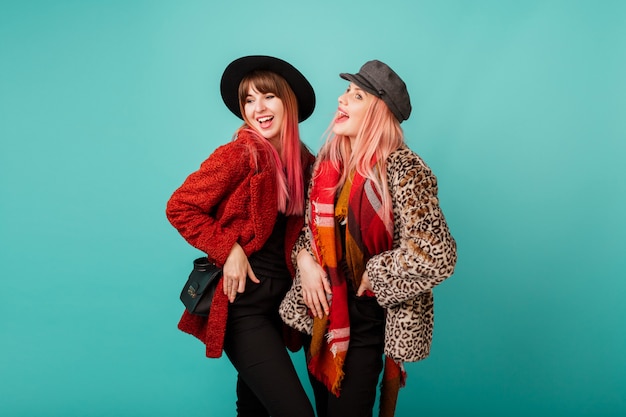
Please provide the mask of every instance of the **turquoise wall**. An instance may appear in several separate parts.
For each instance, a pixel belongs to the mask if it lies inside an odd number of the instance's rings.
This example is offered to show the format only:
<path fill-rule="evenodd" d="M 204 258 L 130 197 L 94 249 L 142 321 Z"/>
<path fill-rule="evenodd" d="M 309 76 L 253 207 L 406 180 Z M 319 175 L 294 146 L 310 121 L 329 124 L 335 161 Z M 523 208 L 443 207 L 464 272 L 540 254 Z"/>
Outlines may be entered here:
<path fill-rule="evenodd" d="M 412 118 L 403 124 L 409 144 L 424 157 L 439 177 L 441 203 L 460 250 L 456 274 L 436 289 L 436 325 L 431 357 L 408 366 L 409 380 L 400 397 L 397 416 L 626 416 L 625 186 L 626 126 L 626 1 L 357 0 L 304 2 L 198 1 L 2 1 L 0 8 L 0 412 L 4 416 L 221 416 L 234 414 L 234 372 L 226 359 L 206 360 L 199 342 L 175 329 L 182 308 L 177 296 L 196 254 L 166 221 L 163 208 L 171 193 L 216 146 L 227 141 L 239 122 L 221 103 L 218 86 L 223 68 L 233 59 L 246 54 L 269 54 L 284 58 L 303 70 L 317 90 L 318 105 L 314 115 L 301 126 L 306 143 L 316 151 L 346 83 L 337 76 L 375 58 L 388 62 L 407 82 L 414 106 Z M 301 353 L 293 357 L 303 372 Z"/>

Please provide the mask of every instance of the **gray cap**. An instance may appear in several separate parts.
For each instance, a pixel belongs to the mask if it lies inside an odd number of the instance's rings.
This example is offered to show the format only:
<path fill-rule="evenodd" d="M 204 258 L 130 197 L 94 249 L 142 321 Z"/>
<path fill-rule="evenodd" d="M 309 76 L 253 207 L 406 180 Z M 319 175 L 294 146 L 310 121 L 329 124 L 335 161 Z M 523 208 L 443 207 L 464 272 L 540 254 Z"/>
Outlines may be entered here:
<path fill-rule="evenodd" d="M 400 122 L 409 118 L 412 109 L 408 92 L 405 84 L 401 78 L 386 64 L 377 60 L 373 60 L 365 63 L 356 74 L 341 73 L 340 77 L 346 80 L 353 82 L 366 91 L 376 96 L 384 101 L 390 110 Z"/>

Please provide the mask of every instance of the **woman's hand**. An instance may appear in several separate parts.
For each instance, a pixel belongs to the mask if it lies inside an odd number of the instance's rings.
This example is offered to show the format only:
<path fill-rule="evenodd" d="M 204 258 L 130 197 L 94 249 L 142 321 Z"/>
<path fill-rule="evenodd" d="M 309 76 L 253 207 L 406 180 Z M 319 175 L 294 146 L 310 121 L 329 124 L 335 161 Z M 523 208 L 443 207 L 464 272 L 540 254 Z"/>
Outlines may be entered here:
<path fill-rule="evenodd" d="M 255 275 L 249 263 L 247 256 L 239 244 L 235 243 L 232 248 L 226 261 L 223 268 L 223 288 L 224 294 L 228 297 L 230 302 L 234 302 L 237 293 L 243 293 L 245 289 L 246 279 L 249 276 L 252 281 L 256 283 L 260 282 Z"/>
<path fill-rule="evenodd" d="M 361 283 L 357 291 L 357 296 L 361 296 L 365 294 L 367 290 L 370 294 L 373 294 L 373 289 L 370 281 L 368 275 L 367 271 L 365 271 L 362 276 Z"/>
<path fill-rule="evenodd" d="M 332 292 L 329 280 L 325 271 L 310 254 L 307 250 L 303 249 L 297 254 L 297 263 L 301 278 L 303 298 L 305 304 L 311 311 L 314 316 L 321 318 L 325 315 L 329 315 L 329 308 L 328 297 Z"/>

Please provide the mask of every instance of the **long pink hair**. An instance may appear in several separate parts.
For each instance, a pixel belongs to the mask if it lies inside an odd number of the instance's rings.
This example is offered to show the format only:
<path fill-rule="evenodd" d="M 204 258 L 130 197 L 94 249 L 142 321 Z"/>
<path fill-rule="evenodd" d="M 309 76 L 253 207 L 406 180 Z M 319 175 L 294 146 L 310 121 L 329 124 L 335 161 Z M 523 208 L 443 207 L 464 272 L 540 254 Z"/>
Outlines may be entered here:
<path fill-rule="evenodd" d="M 259 138 L 259 143 L 274 156 L 279 210 L 287 215 L 302 215 L 304 211 L 304 203 L 305 195 L 303 173 L 303 167 L 307 156 L 306 147 L 300 139 L 298 123 L 298 106 L 295 94 L 284 78 L 273 72 L 260 70 L 249 73 L 241 82 L 238 90 L 240 110 L 244 118 L 244 124 L 239 128 L 253 130 Z M 270 93 L 274 94 L 281 99 L 285 109 L 280 136 L 281 145 L 280 154 L 272 144 L 251 128 L 245 116 L 244 105 L 250 86 L 254 86 L 256 90 L 263 94 Z"/>
<path fill-rule="evenodd" d="M 348 136 L 335 135 L 332 131 L 333 121 L 327 130 L 327 138 L 318 155 L 318 160 L 329 160 L 336 169 L 340 170 L 342 174 L 336 188 L 341 188 L 353 170 L 364 177 L 370 179 L 382 197 L 384 212 L 390 211 L 392 203 L 387 181 L 387 157 L 404 144 L 404 134 L 399 122 L 381 99 L 375 97 L 366 113 L 363 123 L 358 132 L 352 147 Z"/>

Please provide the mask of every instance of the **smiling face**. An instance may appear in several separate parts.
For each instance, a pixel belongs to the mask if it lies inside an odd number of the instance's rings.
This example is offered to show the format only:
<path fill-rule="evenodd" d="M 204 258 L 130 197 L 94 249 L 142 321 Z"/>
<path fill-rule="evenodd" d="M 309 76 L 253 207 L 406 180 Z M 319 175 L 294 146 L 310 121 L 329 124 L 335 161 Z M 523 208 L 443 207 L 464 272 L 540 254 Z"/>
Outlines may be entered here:
<path fill-rule="evenodd" d="M 354 83 L 350 83 L 345 93 L 338 97 L 339 105 L 332 129 L 335 134 L 349 137 L 352 143 L 355 139 L 364 121 L 367 112 L 374 99 L 374 96 L 364 91 Z"/>
<path fill-rule="evenodd" d="M 264 93 L 259 92 L 253 84 L 250 84 L 243 106 L 244 110 L 244 117 L 247 124 L 258 132 L 269 141 L 276 144 L 279 141 L 285 112 L 284 108 L 283 101 L 274 94 L 270 92 Z"/>

